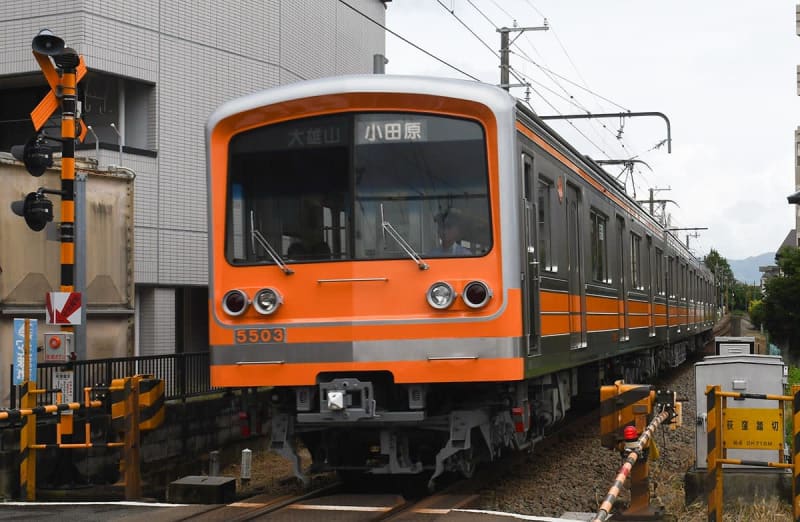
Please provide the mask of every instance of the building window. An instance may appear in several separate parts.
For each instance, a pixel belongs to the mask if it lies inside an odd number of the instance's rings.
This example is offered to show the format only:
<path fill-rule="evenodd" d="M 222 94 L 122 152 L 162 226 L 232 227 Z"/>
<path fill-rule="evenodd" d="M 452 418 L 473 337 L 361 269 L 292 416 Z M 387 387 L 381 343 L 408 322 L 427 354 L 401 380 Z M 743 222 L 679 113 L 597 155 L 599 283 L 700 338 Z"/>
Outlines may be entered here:
<path fill-rule="evenodd" d="M 641 258 L 640 254 L 641 246 L 641 237 L 631 232 L 630 240 L 631 239 L 630 257 L 631 261 L 631 277 L 632 287 L 639 290 L 643 289 L 641 273 Z"/>
<path fill-rule="evenodd" d="M 122 143 L 125 147 L 143 150 L 156 150 L 155 86 L 143 82 L 96 72 L 89 72 L 79 87 L 79 97 L 82 101 L 84 121 L 93 128 L 101 144 L 112 146 L 119 146 L 118 130 L 122 135 Z M 93 135 L 86 138 L 85 145 L 93 144 Z"/>
<path fill-rule="evenodd" d="M 593 280 L 601 282 L 608 283 L 607 229 L 608 218 L 593 210 L 590 212 L 591 232 L 591 246 L 592 274 Z"/>
<path fill-rule="evenodd" d="M 553 265 L 552 246 L 551 227 L 552 219 L 551 204 L 553 193 L 553 184 L 547 180 L 540 178 L 538 184 L 538 206 L 537 210 L 538 238 L 538 257 L 541 268 L 548 271 L 557 271 L 557 267 Z"/>

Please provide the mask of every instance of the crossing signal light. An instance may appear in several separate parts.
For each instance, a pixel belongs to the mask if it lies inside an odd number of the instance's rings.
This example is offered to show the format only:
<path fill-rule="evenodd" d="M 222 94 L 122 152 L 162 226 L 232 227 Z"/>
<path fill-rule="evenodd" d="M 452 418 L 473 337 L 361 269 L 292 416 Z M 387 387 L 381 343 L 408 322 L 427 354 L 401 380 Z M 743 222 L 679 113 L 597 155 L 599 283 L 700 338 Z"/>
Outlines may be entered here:
<path fill-rule="evenodd" d="M 48 222 L 53 221 L 53 203 L 42 194 L 38 192 L 32 192 L 27 194 L 24 200 L 15 201 L 11 203 L 11 208 L 14 213 L 24 218 L 27 225 L 34 231 L 40 231 L 44 229 Z"/>
<path fill-rule="evenodd" d="M 53 163 L 53 153 L 52 149 L 43 144 L 40 137 L 34 137 L 24 145 L 18 145 L 12 146 L 11 151 L 13 157 L 19 161 L 22 161 L 30 174 L 36 177 L 41 176 Z"/>

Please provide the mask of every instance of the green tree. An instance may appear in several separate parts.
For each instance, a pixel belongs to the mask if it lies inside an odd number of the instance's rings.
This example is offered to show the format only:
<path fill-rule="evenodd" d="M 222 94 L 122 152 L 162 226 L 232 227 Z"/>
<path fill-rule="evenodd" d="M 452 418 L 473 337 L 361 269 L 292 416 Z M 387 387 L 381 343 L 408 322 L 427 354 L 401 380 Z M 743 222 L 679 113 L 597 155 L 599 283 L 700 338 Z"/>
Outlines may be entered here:
<path fill-rule="evenodd" d="M 789 348 L 790 352 L 800 353 L 800 250 L 796 247 L 784 247 L 776 255 L 776 262 L 781 271 L 780 275 L 767 280 L 765 287 L 764 308 L 764 325 L 775 342 Z"/>
<path fill-rule="evenodd" d="M 751 302 L 748 309 L 748 313 L 750 317 L 750 320 L 754 326 L 754 327 L 759 328 L 764 324 L 765 318 L 765 307 L 763 301 L 758 299 Z"/>
<path fill-rule="evenodd" d="M 709 253 L 704 259 L 705 266 L 715 274 L 715 279 L 717 287 L 717 297 L 719 300 L 718 305 L 726 304 L 731 307 L 732 298 L 735 294 L 734 286 L 736 282 L 731 268 L 727 260 L 719 252 L 712 248 Z"/>

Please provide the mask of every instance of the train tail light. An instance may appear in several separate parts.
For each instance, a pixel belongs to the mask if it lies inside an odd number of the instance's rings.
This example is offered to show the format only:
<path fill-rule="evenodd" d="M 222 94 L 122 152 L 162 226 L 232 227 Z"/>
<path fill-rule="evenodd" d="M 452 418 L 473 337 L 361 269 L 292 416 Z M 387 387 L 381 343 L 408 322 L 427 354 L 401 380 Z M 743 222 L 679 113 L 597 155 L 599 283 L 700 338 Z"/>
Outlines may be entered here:
<path fill-rule="evenodd" d="M 456 295 L 452 286 L 448 283 L 439 281 L 433 284 L 427 291 L 427 300 L 430 306 L 436 309 L 444 309 L 449 307 L 454 301 Z"/>
<path fill-rule="evenodd" d="M 487 284 L 481 281 L 472 281 L 465 286 L 462 293 L 462 297 L 466 305 L 472 308 L 479 308 L 485 306 L 493 295 Z"/>
<path fill-rule="evenodd" d="M 247 295 L 241 290 L 236 289 L 228 291 L 223 297 L 222 302 L 223 309 L 228 315 L 235 316 L 242 315 L 246 310 L 249 303 Z"/>

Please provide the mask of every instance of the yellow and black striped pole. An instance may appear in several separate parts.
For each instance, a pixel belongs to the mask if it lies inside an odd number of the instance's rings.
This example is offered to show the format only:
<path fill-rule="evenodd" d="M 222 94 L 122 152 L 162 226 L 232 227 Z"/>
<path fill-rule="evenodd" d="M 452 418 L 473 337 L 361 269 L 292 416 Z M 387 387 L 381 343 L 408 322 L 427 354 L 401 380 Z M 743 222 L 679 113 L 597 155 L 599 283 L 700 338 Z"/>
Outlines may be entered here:
<path fill-rule="evenodd" d="M 63 64 L 61 80 L 62 96 L 62 119 L 61 124 L 62 150 L 61 177 L 61 221 L 60 230 L 61 248 L 60 252 L 61 270 L 61 292 L 74 292 L 74 270 L 75 258 L 74 239 L 75 203 L 74 199 L 75 167 L 76 110 L 77 98 L 76 75 L 76 68 L 79 62 L 76 54 L 75 64 Z M 72 327 L 61 327 L 65 331 L 73 331 Z"/>
<path fill-rule="evenodd" d="M 708 496 L 708 502 L 707 521 L 713 521 L 722 522 L 722 502 L 723 496 L 722 467 L 717 461 L 722 455 L 721 397 L 717 395 L 721 390 L 721 385 L 706 386 L 707 408 L 707 447 L 708 451 L 706 489 Z"/>
<path fill-rule="evenodd" d="M 20 419 L 20 442 L 19 446 L 20 462 L 20 495 L 24 500 L 33 501 L 36 497 L 36 452 L 31 447 L 36 443 L 36 417 L 22 416 Z M 30 380 L 25 380 L 20 386 L 20 405 L 22 409 L 33 409 L 36 405 L 35 395 L 32 393 L 34 384 Z"/>
<path fill-rule="evenodd" d="M 797 497 L 800 495 L 800 385 L 793 385 L 791 390 L 793 399 L 792 403 L 793 421 L 792 457 L 792 491 L 793 517 L 796 522 L 800 521 L 800 498 Z"/>

